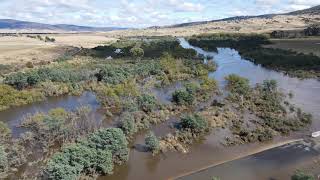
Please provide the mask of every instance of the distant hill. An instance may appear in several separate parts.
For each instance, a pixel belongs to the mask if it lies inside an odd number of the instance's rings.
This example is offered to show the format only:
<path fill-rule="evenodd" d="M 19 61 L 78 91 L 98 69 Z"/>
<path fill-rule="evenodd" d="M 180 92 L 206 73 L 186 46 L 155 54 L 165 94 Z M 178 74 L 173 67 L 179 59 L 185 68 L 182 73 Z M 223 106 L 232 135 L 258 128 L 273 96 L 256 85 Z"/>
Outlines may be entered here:
<path fill-rule="evenodd" d="M 94 27 L 82 26 L 63 24 L 59 24 L 55 25 L 39 23 L 34 22 L 22 21 L 10 19 L 0 19 L 0 29 L 18 30 L 32 30 L 51 31 L 66 31 L 71 32 L 69 31 L 76 32 L 89 32 L 108 31 L 125 29 L 127 28 L 111 27 Z"/>
<path fill-rule="evenodd" d="M 296 11 L 288 13 L 286 14 L 291 15 L 299 15 L 306 14 L 319 15 L 320 13 L 320 5 L 317 6 L 303 10 Z"/>
<path fill-rule="evenodd" d="M 275 17 L 273 16 L 282 15 L 301 15 L 305 14 L 320 15 L 320 5 L 314 7 L 302 10 L 292 12 L 283 14 L 270 14 L 254 16 L 238 16 L 221 19 L 209 21 L 205 21 L 193 22 L 179 24 L 168 26 L 163 27 L 166 28 L 171 28 L 182 27 L 199 25 L 206 24 L 214 22 L 231 21 L 238 21 L 250 19 L 254 18 L 269 19 Z"/>

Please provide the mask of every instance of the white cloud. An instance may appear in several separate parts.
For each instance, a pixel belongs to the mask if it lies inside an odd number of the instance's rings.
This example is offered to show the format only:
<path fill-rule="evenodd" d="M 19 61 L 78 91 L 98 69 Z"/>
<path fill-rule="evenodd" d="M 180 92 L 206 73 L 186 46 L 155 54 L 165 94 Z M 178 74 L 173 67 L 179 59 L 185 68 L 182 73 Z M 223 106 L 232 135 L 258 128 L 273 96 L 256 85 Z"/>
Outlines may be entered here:
<path fill-rule="evenodd" d="M 199 3 L 194 3 L 188 2 L 181 0 L 168 0 L 169 5 L 174 7 L 176 11 L 180 11 L 193 12 L 199 12 L 203 10 L 204 8 L 204 6 Z"/>
<path fill-rule="evenodd" d="M 256 0 L 255 3 L 259 5 L 264 5 L 268 6 L 273 5 L 280 2 L 278 1 L 280 0 Z"/>

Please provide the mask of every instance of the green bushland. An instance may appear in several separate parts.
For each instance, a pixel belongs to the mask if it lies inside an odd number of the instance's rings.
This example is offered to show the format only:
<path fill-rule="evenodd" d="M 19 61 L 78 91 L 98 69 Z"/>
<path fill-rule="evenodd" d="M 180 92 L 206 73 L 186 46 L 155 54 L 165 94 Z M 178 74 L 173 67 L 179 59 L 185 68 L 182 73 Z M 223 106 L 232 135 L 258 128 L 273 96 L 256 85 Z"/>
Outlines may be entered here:
<path fill-rule="evenodd" d="M 156 98 L 154 96 L 146 94 L 142 94 L 142 95 L 138 97 L 137 101 L 138 105 L 140 108 L 142 110 L 146 112 L 150 112 L 156 110 L 157 106 L 158 106 Z"/>
<path fill-rule="evenodd" d="M 130 113 L 128 112 L 126 112 L 122 114 L 120 121 L 118 125 L 119 128 L 122 129 L 122 130 L 127 137 L 131 137 L 136 133 L 138 132 L 138 128 L 135 122 L 134 116 Z"/>
<path fill-rule="evenodd" d="M 249 142 L 258 140 L 261 141 L 270 140 L 276 133 L 285 134 L 299 130 L 311 124 L 311 115 L 303 112 L 299 109 L 292 108 L 292 112 L 288 112 L 289 108 L 285 106 L 285 102 L 286 96 L 278 90 L 277 83 L 275 80 L 265 80 L 262 84 L 258 84 L 254 87 L 250 87 L 248 80 L 233 74 L 225 78 L 228 81 L 227 88 L 230 92 L 227 98 L 230 101 L 236 104 L 236 108 L 242 110 L 248 110 L 257 116 L 261 120 L 254 121 L 257 127 L 253 130 L 247 130 L 247 128 L 243 127 L 242 122 L 234 121 L 231 130 L 245 142 L 249 141 Z"/>
<path fill-rule="evenodd" d="M 244 58 L 257 64 L 261 64 L 263 66 L 288 73 L 290 75 L 301 78 L 311 78 L 320 77 L 320 57 L 310 54 L 303 54 L 288 50 L 265 48 L 261 46 L 272 43 L 268 40 L 267 36 L 254 34 L 203 34 L 205 35 L 192 36 L 189 40 L 190 44 L 209 50 L 213 51 L 217 51 L 217 47 L 233 48 L 239 51 L 240 55 Z"/>
<path fill-rule="evenodd" d="M 70 145 L 63 148 L 62 151 L 54 155 L 49 161 L 46 168 L 46 174 L 49 179 L 78 179 L 82 175 L 91 175 L 100 174 L 98 175 L 112 174 L 113 172 L 114 164 L 122 164 L 128 160 L 129 153 L 128 144 L 126 138 L 121 129 L 115 128 L 109 128 L 105 129 L 101 129 L 76 143 Z"/>
<path fill-rule="evenodd" d="M 189 106 L 193 105 L 198 102 L 203 102 L 209 99 L 209 97 L 210 97 L 217 92 L 218 88 L 217 82 L 213 79 L 211 79 L 206 76 L 202 76 L 201 78 L 200 76 L 199 82 L 195 82 L 185 83 L 184 88 L 174 91 L 172 95 L 172 101 L 178 105 L 182 105 Z"/>
<path fill-rule="evenodd" d="M 165 52 L 170 54 L 175 58 L 196 58 L 196 51 L 189 49 L 185 49 L 181 47 L 179 41 L 175 39 L 154 39 L 149 41 L 141 40 L 120 40 L 108 46 L 99 46 L 95 48 L 91 49 L 84 49 L 81 54 L 96 57 L 100 57 L 104 58 L 110 56 L 114 58 L 124 58 L 135 57 L 158 58 L 162 56 Z M 117 53 L 117 49 L 121 49 L 121 51 Z"/>
<path fill-rule="evenodd" d="M 71 64 L 63 63 L 62 63 L 55 66 L 49 67 L 40 68 L 35 70 L 31 70 L 24 72 L 10 73 L 12 74 L 7 75 L 4 81 L 4 83 L 12 86 L 19 90 L 21 90 L 28 87 L 34 87 L 42 82 L 48 82 L 46 81 L 61 83 L 77 83 L 81 81 L 91 80 L 93 75 L 93 71 L 91 73 L 89 68 L 84 66 L 72 66 Z"/>
<path fill-rule="evenodd" d="M 11 107 L 16 106 L 28 104 L 33 102 L 40 101 L 44 100 L 44 95 L 38 90 L 28 90 L 19 91 L 7 85 L 1 85 L 0 83 L 0 111 L 3 110 L 7 109 Z"/>
<path fill-rule="evenodd" d="M 146 146 L 149 150 L 150 151 L 154 154 L 156 154 L 160 152 L 160 146 L 158 138 L 155 136 L 153 132 L 149 132 L 146 136 L 145 138 L 145 142 Z"/>
<path fill-rule="evenodd" d="M 268 36 L 257 34 L 242 34 L 238 33 L 234 34 L 229 33 L 231 34 L 204 34 L 190 37 L 188 40 L 191 45 L 203 48 L 203 49 L 213 51 L 217 51 L 218 46 L 219 47 L 227 47 L 231 48 L 248 47 L 252 48 L 253 47 L 259 46 L 263 44 L 268 44 L 270 43 L 267 37 Z"/>
<path fill-rule="evenodd" d="M 176 90 L 172 95 L 172 101 L 176 103 L 178 105 L 186 105 L 188 106 L 193 105 L 195 99 L 194 94 L 186 90 Z"/>
<path fill-rule="evenodd" d="M 209 128 L 208 122 L 203 118 L 199 115 L 198 114 L 194 114 L 192 115 L 187 115 L 182 117 L 181 119 L 180 126 L 181 130 L 185 131 L 189 131 L 194 134 L 203 134 L 207 132 L 208 132 Z"/>

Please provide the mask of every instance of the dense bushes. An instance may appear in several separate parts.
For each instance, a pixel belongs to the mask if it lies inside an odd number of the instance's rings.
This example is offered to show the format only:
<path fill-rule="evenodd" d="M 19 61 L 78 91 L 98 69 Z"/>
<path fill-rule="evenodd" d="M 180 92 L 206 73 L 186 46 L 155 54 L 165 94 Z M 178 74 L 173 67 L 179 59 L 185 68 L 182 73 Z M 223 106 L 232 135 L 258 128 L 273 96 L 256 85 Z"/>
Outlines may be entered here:
<path fill-rule="evenodd" d="M 141 59 L 139 58 L 142 58 L 144 55 L 144 50 L 142 48 L 138 47 L 134 47 L 130 49 L 130 52 L 133 57 Z"/>
<path fill-rule="evenodd" d="M 112 44 L 109 46 L 99 46 L 95 48 L 85 50 L 81 53 L 84 55 L 90 55 L 96 57 L 106 57 L 110 56 L 114 58 L 127 57 L 141 57 L 143 56 L 147 58 L 158 58 L 162 56 L 165 52 L 171 55 L 176 58 L 195 58 L 197 53 L 191 49 L 186 49 L 182 48 L 177 40 L 173 39 L 151 39 L 150 41 L 138 40 L 122 40 Z"/>
<path fill-rule="evenodd" d="M 180 125 L 183 130 L 191 131 L 192 133 L 197 134 L 202 134 L 208 131 L 209 127 L 208 122 L 199 115 L 195 114 L 193 115 L 188 115 L 181 118 L 181 122 Z"/>
<path fill-rule="evenodd" d="M 236 104 L 235 107 L 241 110 L 248 110 L 260 119 L 255 122 L 254 130 L 248 131 L 246 127 L 242 127 L 242 121 L 233 121 L 233 124 L 230 129 L 244 142 L 261 141 L 270 140 L 276 133 L 287 134 L 292 131 L 296 131 L 310 124 L 312 118 L 310 114 L 304 113 L 299 109 L 297 111 L 294 107 L 288 114 L 288 107 L 284 106 L 285 95 L 279 91 L 275 80 L 265 80 L 262 84 L 258 84 L 253 88 L 249 86 L 249 81 L 246 79 L 233 74 L 225 78 L 228 80 L 227 89 L 231 92 L 227 98 L 227 99 Z"/>
<path fill-rule="evenodd" d="M 158 153 L 160 150 L 160 146 L 158 138 L 155 136 L 153 132 L 150 132 L 146 135 L 145 139 L 145 143 L 148 149 L 154 154 Z"/>
<path fill-rule="evenodd" d="M 266 36 L 261 35 L 247 34 L 203 34 L 205 35 L 194 36 L 189 39 L 190 44 L 206 49 L 213 51 L 217 51 L 217 47 L 222 47 L 233 48 L 237 49 L 242 57 L 255 63 L 270 68 L 286 72 L 291 75 L 302 78 L 319 77 L 320 75 L 319 71 L 320 67 L 320 58 L 314 55 L 310 54 L 306 55 L 307 54 L 297 53 L 292 51 L 279 49 L 264 48 L 261 46 L 270 43 Z M 310 33 L 314 31 L 310 29 Z"/>
<path fill-rule="evenodd" d="M 194 95 L 189 91 L 185 90 L 176 90 L 172 95 L 172 101 L 176 103 L 178 105 L 192 105 L 195 99 Z"/>
<path fill-rule="evenodd" d="M 245 58 L 257 64 L 260 64 L 266 67 L 273 68 L 277 70 L 282 70 L 288 72 L 289 74 L 297 76 L 302 78 L 307 77 L 312 77 L 312 71 L 317 72 L 319 72 L 320 64 L 320 58 L 314 55 L 308 54 L 308 55 L 287 50 L 278 49 L 264 48 L 244 49 L 240 49 L 240 54 Z M 311 71 L 311 72 L 300 73 L 298 71 Z"/>
<path fill-rule="evenodd" d="M 138 130 L 137 126 L 135 122 L 135 120 L 132 114 L 128 112 L 127 112 L 125 113 L 121 116 L 121 117 L 120 121 L 118 125 L 119 128 L 122 129 L 122 130 L 127 137 L 130 137 L 135 134 Z"/>
<path fill-rule="evenodd" d="M 268 44 L 270 43 L 267 38 L 266 36 L 257 34 L 201 34 L 203 35 L 194 36 L 192 37 L 188 40 L 191 45 L 203 48 L 212 51 L 217 51 L 217 48 L 220 47 L 236 48 L 243 47 L 254 47 L 259 46 L 262 44 Z"/>
<path fill-rule="evenodd" d="M 55 154 L 48 163 L 46 168 L 47 176 L 51 179 L 77 179 L 81 174 L 85 175 L 104 174 L 112 174 L 114 166 L 114 163 L 121 164 L 128 160 L 129 151 L 127 145 L 128 145 L 125 136 L 121 130 L 116 128 L 108 128 L 106 129 L 102 129 L 92 134 L 87 138 L 82 140 L 78 143 L 67 146 L 63 148 L 62 152 Z"/>
<path fill-rule="evenodd" d="M 42 94 L 39 91 L 35 90 L 25 91 L 27 90 L 19 91 L 18 91 L 7 85 L 0 85 L 0 111 L 11 107 L 16 106 L 27 104 L 34 102 L 43 100 L 44 98 Z"/>
<path fill-rule="evenodd" d="M 227 87 L 230 91 L 231 93 L 235 93 L 239 94 L 244 95 L 248 94 L 250 90 L 249 80 L 245 78 L 243 78 L 234 74 L 230 74 L 232 75 L 228 75 L 225 79 L 228 81 Z"/>
<path fill-rule="evenodd" d="M 73 68 L 69 67 L 54 67 L 48 68 L 42 68 L 35 70 L 28 71 L 23 73 L 23 72 L 14 73 L 10 74 L 5 78 L 4 83 L 12 86 L 20 90 L 27 87 L 31 87 L 36 85 L 40 82 L 50 81 L 54 82 L 73 83 L 74 83 L 91 79 L 91 74 L 86 70 L 77 70 Z"/>
<path fill-rule="evenodd" d="M 140 108 L 142 110 L 146 112 L 150 112 L 156 109 L 157 108 L 157 104 L 156 99 L 154 96 L 146 94 L 142 94 L 142 95 L 138 97 L 137 101 L 138 105 Z"/>

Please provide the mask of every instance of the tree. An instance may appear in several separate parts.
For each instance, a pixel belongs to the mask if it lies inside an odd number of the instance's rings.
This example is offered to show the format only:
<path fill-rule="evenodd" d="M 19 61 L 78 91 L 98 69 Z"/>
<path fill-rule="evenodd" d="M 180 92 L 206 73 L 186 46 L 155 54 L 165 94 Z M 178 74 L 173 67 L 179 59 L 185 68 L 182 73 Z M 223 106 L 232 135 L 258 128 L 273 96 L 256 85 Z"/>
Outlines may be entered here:
<path fill-rule="evenodd" d="M 200 116 L 196 114 L 192 115 L 188 115 L 181 118 L 181 124 L 180 124 L 182 129 L 190 130 L 192 133 L 199 134 L 205 133 L 208 130 L 209 126 L 207 121 Z"/>
<path fill-rule="evenodd" d="M 155 136 L 153 132 L 150 132 L 146 135 L 145 139 L 145 143 L 148 149 L 154 154 L 158 153 L 160 150 L 160 146 L 158 138 Z"/>
<path fill-rule="evenodd" d="M 138 47 L 134 47 L 130 49 L 130 52 L 132 56 L 138 59 L 141 59 L 144 55 L 144 50 L 142 48 Z"/>
<path fill-rule="evenodd" d="M 146 112 L 150 112 L 156 109 L 157 104 L 156 102 L 156 98 L 154 96 L 146 94 L 142 94 L 144 95 L 139 96 L 137 100 L 138 101 L 138 105 L 140 108 L 141 109 Z"/>
<path fill-rule="evenodd" d="M 92 134 L 88 137 L 88 142 L 90 147 L 96 147 L 96 149 L 106 149 L 110 150 L 113 156 L 114 163 L 121 164 L 128 160 L 129 154 L 128 143 L 125 135 L 121 129 L 117 128 L 108 128 L 106 129 L 102 129 Z"/>
<path fill-rule="evenodd" d="M 134 118 L 130 113 L 126 112 L 123 114 L 118 126 L 122 129 L 125 135 L 130 137 L 138 131 L 137 128 L 137 126 L 135 122 Z"/>
<path fill-rule="evenodd" d="M 185 90 L 177 90 L 172 94 L 172 98 L 173 102 L 174 102 L 179 105 L 192 105 L 194 101 L 194 99 L 195 99 L 193 94 Z"/>
<path fill-rule="evenodd" d="M 250 89 L 250 87 L 249 80 L 245 78 L 239 76 L 235 74 L 231 74 L 225 78 L 228 82 L 227 87 L 232 93 L 240 94 L 241 95 L 245 95 L 249 93 Z"/>

